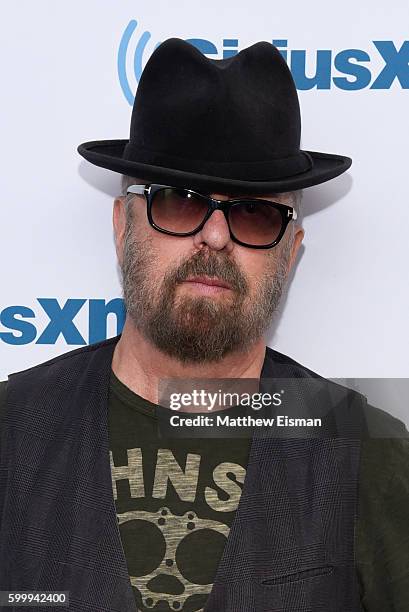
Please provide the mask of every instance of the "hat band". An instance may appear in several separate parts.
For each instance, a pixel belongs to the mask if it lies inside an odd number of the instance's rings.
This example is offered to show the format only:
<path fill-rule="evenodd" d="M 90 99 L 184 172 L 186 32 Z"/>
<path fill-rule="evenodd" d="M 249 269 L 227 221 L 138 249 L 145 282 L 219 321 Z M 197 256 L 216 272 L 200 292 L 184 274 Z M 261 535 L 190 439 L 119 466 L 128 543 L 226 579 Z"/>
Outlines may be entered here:
<path fill-rule="evenodd" d="M 124 149 L 122 159 L 133 162 L 148 164 L 188 172 L 231 179 L 261 181 L 273 179 L 282 179 L 301 174 L 313 168 L 313 161 L 310 155 L 304 151 L 299 151 L 294 155 L 286 157 L 264 161 L 232 162 L 201 161 L 177 157 L 151 151 L 132 143 L 128 143 Z"/>

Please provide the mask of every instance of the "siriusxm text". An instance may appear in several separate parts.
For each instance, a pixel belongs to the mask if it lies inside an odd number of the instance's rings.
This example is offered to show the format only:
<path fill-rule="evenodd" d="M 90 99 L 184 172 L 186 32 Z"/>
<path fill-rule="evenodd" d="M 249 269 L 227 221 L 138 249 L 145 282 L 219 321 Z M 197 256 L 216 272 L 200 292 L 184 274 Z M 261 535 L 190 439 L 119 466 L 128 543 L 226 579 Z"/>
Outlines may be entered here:
<path fill-rule="evenodd" d="M 117 334 L 121 333 L 125 319 L 125 311 L 123 299 L 115 298 L 108 301 L 101 299 L 68 299 L 62 304 L 55 298 L 37 298 L 38 308 L 32 308 L 22 305 L 10 305 L 0 311 L 0 341 L 13 345 L 24 345 L 32 343 L 51 345 L 56 343 L 60 336 L 64 339 L 67 345 L 85 345 L 107 339 L 108 317 L 113 318 Z M 87 333 L 81 333 L 74 319 L 80 313 L 87 316 Z M 40 327 L 40 321 L 45 321 Z"/>

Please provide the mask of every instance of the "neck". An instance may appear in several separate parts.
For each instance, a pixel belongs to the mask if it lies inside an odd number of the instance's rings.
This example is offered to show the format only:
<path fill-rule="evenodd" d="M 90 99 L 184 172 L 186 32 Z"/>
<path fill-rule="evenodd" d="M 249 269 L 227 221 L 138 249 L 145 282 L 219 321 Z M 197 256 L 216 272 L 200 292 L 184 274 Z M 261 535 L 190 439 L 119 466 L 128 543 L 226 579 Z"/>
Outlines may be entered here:
<path fill-rule="evenodd" d="M 160 351 L 147 340 L 127 317 L 120 339 L 115 348 L 112 364 L 112 370 L 119 380 L 134 392 L 146 399 L 156 404 L 158 403 L 158 384 L 161 379 L 170 378 L 210 378 L 248 378 L 259 379 L 260 377 L 265 357 L 266 344 L 264 338 L 260 338 L 244 351 L 233 353 L 227 356 L 221 361 L 216 363 L 184 364 Z"/>

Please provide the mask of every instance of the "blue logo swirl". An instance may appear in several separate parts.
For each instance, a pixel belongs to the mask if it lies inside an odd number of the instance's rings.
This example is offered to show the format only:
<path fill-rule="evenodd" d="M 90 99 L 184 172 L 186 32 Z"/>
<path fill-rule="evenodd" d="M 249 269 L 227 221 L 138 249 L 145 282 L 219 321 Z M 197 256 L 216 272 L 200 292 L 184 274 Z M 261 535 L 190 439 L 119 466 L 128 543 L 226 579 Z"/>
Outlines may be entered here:
<path fill-rule="evenodd" d="M 136 29 L 138 24 L 137 20 L 131 20 L 127 26 L 122 36 L 120 43 L 118 52 L 117 67 L 120 85 L 127 101 L 132 107 L 134 99 L 134 93 L 131 88 L 126 69 L 127 63 L 126 59 L 128 54 L 129 44 Z M 150 31 L 144 31 L 139 38 L 134 52 L 133 65 L 135 77 L 139 82 L 143 69 L 143 58 L 146 47 L 151 37 Z M 158 47 L 162 43 L 158 42 L 154 48 Z"/>

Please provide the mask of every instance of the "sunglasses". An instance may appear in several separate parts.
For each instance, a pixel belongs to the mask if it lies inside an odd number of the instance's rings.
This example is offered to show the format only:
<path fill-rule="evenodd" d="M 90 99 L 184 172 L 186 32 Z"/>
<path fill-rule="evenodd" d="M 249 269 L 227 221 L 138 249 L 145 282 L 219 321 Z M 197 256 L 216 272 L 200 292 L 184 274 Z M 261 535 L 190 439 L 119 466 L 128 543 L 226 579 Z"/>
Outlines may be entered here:
<path fill-rule="evenodd" d="M 189 189 L 157 184 L 133 185 L 128 187 L 127 194 L 145 195 L 147 205 L 147 214 L 150 225 L 158 231 L 175 236 L 190 236 L 200 231 L 215 209 L 220 210 L 224 213 L 229 228 L 231 239 L 242 246 L 259 249 L 267 249 L 276 246 L 283 236 L 289 221 L 297 219 L 297 213 L 292 207 L 279 203 L 256 198 L 246 197 L 222 201 Z"/>

